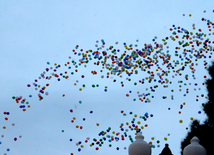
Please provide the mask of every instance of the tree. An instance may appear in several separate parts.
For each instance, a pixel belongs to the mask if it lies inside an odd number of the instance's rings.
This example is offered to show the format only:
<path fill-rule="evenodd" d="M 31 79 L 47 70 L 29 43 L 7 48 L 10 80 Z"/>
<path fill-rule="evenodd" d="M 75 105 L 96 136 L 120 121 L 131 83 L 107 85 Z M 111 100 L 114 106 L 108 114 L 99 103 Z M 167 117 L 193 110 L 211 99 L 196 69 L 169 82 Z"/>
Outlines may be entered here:
<path fill-rule="evenodd" d="M 199 120 L 194 120 L 191 124 L 190 130 L 185 138 L 181 143 L 181 150 L 182 148 L 181 154 L 183 154 L 183 150 L 189 143 L 190 145 L 190 140 L 195 136 L 199 137 L 200 143 L 207 151 L 207 155 L 213 155 L 214 153 L 213 144 L 212 140 L 214 140 L 214 62 L 212 62 L 212 67 L 211 65 L 208 69 L 208 71 L 211 77 L 211 79 L 206 80 L 206 85 L 208 93 L 208 101 L 207 103 L 203 105 L 203 109 L 207 116 L 207 119 L 202 123 L 204 124 L 200 124 Z"/>

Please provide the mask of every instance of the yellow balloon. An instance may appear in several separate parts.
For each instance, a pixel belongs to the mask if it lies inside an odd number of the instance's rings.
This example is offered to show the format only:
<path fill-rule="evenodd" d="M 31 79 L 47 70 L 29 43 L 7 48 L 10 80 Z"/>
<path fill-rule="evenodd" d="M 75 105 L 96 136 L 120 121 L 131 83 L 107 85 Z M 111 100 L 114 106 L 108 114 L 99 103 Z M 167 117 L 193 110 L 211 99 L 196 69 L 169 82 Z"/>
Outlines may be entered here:
<path fill-rule="evenodd" d="M 183 123 L 183 120 L 179 120 L 180 123 Z"/>

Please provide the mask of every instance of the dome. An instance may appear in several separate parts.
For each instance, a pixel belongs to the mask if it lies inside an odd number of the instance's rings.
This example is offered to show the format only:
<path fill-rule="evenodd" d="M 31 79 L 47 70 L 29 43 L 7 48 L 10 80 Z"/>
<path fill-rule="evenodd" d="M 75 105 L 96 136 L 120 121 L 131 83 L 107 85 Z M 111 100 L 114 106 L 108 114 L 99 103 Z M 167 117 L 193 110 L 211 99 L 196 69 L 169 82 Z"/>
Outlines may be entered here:
<path fill-rule="evenodd" d="M 144 140 L 144 135 L 143 137 L 142 132 L 140 132 L 136 135 L 135 139 L 137 139 L 131 144 L 130 145 L 128 150 L 129 154 L 130 155 L 151 155 L 151 149 L 150 145 L 146 142 Z"/>
<path fill-rule="evenodd" d="M 188 145 L 184 148 L 183 153 L 185 155 L 206 155 L 207 153 L 206 154 L 206 149 L 202 146 L 199 144 L 199 140 L 200 141 L 196 136 L 191 139 L 191 144 Z"/>

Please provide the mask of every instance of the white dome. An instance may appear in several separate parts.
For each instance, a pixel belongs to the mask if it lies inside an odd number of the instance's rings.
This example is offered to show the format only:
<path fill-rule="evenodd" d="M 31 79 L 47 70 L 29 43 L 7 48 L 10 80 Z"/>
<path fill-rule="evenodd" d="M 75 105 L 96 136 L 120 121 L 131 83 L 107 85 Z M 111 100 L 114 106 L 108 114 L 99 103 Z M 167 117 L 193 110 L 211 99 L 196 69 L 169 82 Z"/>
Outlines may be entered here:
<path fill-rule="evenodd" d="M 144 141 L 144 137 L 140 131 L 135 138 L 136 140 L 131 144 L 130 145 L 128 150 L 129 154 L 130 155 L 151 155 L 151 149 L 150 145 L 146 142 Z"/>
<path fill-rule="evenodd" d="M 196 136 L 191 139 L 191 144 L 188 145 L 184 148 L 183 153 L 185 155 L 206 155 L 207 153 L 206 154 L 206 149 L 202 146 L 199 144 L 199 140 Z"/>

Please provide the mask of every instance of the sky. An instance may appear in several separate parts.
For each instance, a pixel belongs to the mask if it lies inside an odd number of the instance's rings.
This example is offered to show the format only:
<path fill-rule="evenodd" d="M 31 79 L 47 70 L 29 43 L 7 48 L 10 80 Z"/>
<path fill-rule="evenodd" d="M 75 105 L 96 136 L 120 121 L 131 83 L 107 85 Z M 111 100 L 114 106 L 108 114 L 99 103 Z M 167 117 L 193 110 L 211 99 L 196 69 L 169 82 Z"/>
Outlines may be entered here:
<path fill-rule="evenodd" d="M 173 154 L 180 154 L 180 145 L 189 130 L 191 118 L 200 120 L 201 124 L 207 118 L 202 109 L 202 104 L 207 102 L 207 93 L 206 86 L 202 84 L 209 76 L 205 67 L 210 65 L 212 52 L 204 53 L 205 57 L 196 59 L 190 51 L 187 55 L 195 70 L 194 75 L 188 64 L 183 71 L 176 74 L 172 68 L 168 69 L 160 56 L 170 56 L 170 62 L 173 67 L 178 59 L 177 69 L 182 68 L 185 61 L 183 47 L 177 42 L 182 40 L 183 33 L 179 34 L 177 30 L 182 28 L 196 35 L 196 33 L 208 34 L 191 40 L 213 39 L 207 27 L 207 22 L 201 20 L 203 17 L 212 21 L 213 9 L 209 1 L 188 0 L 172 1 L 167 0 L 163 1 L 155 0 L 146 1 L 142 0 L 123 1 L 115 0 L 102 1 L 94 0 L 63 0 L 30 1 L 24 0 L 17 1 L 11 0 L 0 0 L 0 63 L 1 69 L 0 96 L 1 100 L 0 109 L 0 155 L 36 155 L 41 154 L 64 155 L 77 154 L 82 155 L 91 154 L 95 155 L 120 154 L 128 155 L 128 147 L 131 143 L 129 136 L 134 139 L 136 130 L 131 130 L 128 126 L 134 124 L 145 128 L 141 130 L 146 142 L 151 142 L 152 151 L 153 155 L 160 153 L 167 142 Z M 119 76 L 111 74 L 111 67 L 117 70 L 117 63 L 112 64 L 112 55 L 120 57 L 126 50 L 126 55 L 131 56 L 131 52 L 136 49 L 141 50 L 145 48 L 145 44 L 151 44 L 154 50 L 157 44 L 163 44 L 163 49 L 160 53 L 156 53 L 157 59 L 154 59 L 155 51 L 145 57 L 139 56 L 137 60 L 155 60 L 152 66 L 144 71 L 137 67 L 130 76 L 123 71 Z M 158 65 L 164 70 L 169 70 L 168 75 L 163 76 L 162 81 L 170 81 L 167 83 L 159 83 L 160 78 L 158 73 L 162 74 L 161 69 L 157 71 Z M 149 76 L 149 72 L 153 72 L 155 76 L 150 83 L 145 79 Z M 170 39 L 166 40 L 166 37 L 174 36 L 173 31 L 177 33 L 178 39 L 174 41 Z M 174 55 L 177 46 L 181 47 L 178 53 L 184 60 Z M 98 51 L 103 58 L 99 60 L 92 53 Z M 109 56 L 104 64 L 103 50 Z M 104 142 L 101 146 L 92 140 L 94 139 L 101 143 L 100 138 Z M 89 63 L 79 63 L 88 57 Z M 129 63 L 137 64 L 133 57 Z M 143 102 L 138 99 L 147 94 Z M 44 85 L 46 87 L 43 93 L 39 92 Z M 125 131 L 127 136 L 123 141 L 121 135 L 125 135 Z M 103 130 L 107 134 L 98 136 Z M 195 43 L 195 50 L 199 50 L 202 46 L 197 47 Z M 88 50 L 87 56 L 83 59 L 82 54 L 85 55 Z M 39 100 L 38 95 L 42 95 L 43 99 Z M 184 38 L 184 43 L 191 41 Z M 141 118 L 148 115 L 147 120 Z M 192 46 L 184 47 L 191 50 Z M 133 68 L 126 70 L 130 71 L 135 67 L 128 65 Z M 124 131 L 120 129 L 121 123 Z M 90 143 L 95 143 L 91 148 Z M 17 104 L 17 98 L 21 98 Z M 111 142 L 109 137 L 114 138 Z M 123 46 L 125 42 L 127 49 Z M 99 65 L 94 63 L 100 61 Z M 21 103 L 24 98 L 26 102 Z M 188 81 L 184 78 L 188 76 Z M 112 52 L 113 48 L 117 51 Z M 107 132 L 110 127 L 111 131 Z"/>

